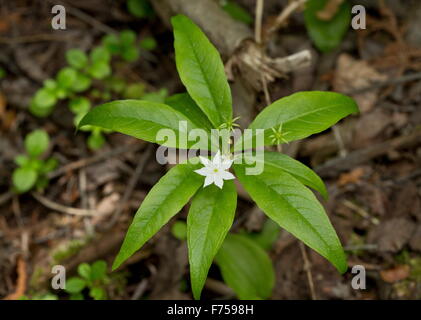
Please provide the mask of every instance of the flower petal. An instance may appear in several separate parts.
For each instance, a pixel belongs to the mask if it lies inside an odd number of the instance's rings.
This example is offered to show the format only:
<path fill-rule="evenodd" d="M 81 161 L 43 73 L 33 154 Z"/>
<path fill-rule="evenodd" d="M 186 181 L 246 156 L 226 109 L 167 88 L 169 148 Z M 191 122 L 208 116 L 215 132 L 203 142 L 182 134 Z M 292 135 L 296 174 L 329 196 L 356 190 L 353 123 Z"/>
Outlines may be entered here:
<path fill-rule="evenodd" d="M 200 156 L 199 155 L 200 162 L 205 166 L 208 166 L 213 162 L 207 158 Z"/>
<path fill-rule="evenodd" d="M 210 172 L 209 168 L 205 167 L 200 168 L 202 169 L 195 170 L 193 171 L 200 175 L 204 176 L 208 176 L 210 173 Z"/>
<path fill-rule="evenodd" d="M 214 184 L 217 186 L 221 189 L 223 188 L 223 180 L 221 176 L 219 175 L 215 175 L 214 180 Z"/>
<path fill-rule="evenodd" d="M 214 183 L 214 175 L 209 175 L 207 176 L 206 176 L 204 184 L 203 188 L 204 187 L 205 187 L 213 183 Z"/>
<path fill-rule="evenodd" d="M 227 159 L 225 160 L 223 160 L 220 166 L 220 167 L 222 170 L 226 170 L 230 168 L 232 166 L 233 160 Z"/>
<path fill-rule="evenodd" d="M 217 166 L 219 166 L 221 163 L 221 155 L 219 149 L 218 152 L 217 152 L 212 160 L 212 163 Z"/>
<path fill-rule="evenodd" d="M 222 171 L 220 174 L 221 178 L 225 180 L 231 180 L 235 179 L 235 176 L 230 172 L 226 171 Z"/>

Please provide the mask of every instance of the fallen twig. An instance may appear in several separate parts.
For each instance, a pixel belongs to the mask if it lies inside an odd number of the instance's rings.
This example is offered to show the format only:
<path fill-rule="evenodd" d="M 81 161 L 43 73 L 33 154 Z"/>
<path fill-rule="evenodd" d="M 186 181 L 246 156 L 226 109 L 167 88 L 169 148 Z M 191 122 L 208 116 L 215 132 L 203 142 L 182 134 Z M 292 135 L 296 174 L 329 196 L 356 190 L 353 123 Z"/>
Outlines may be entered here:
<path fill-rule="evenodd" d="M 307 254 L 305 246 L 303 242 L 299 241 L 299 245 L 300 249 L 304 262 L 304 269 L 307 275 L 307 278 L 311 295 L 312 300 L 317 300 L 317 296 L 315 291 L 313 279 L 311 269 L 311 265 L 309 260 Z"/>
<path fill-rule="evenodd" d="M 96 210 L 83 209 L 68 207 L 54 202 L 45 197 L 38 193 L 32 191 L 31 195 L 44 206 L 52 210 L 58 211 L 64 213 L 79 216 L 92 216 L 96 214 Z"/>
<path fill-rule="evenodd" d="M 421 143 L 421 129 L 416 129 L 413 133 L 395 138 L 379 144 L 374 145 L 358 150 L 351 152 L 345 157 L 340 156 L 330 160 L 315 169 L 316 172 L 323 177 L 335 177 L 341 172 L 350 170 L 375 158 L 385 154 L 391 150 L 409 147 Z"/>
<path fill-rule="evenodd" d="M 265 39 L 269 39 L 272 34 L 285 24 L 285 23 L 288 19 L 295 11 L 299 9 L 305 4 L 307 0 L 296 0 L 291 2 L 290 2 L 278 16 L 275 21 L 273 25 L 268 29 L 266 35 Z"/>
<path fill-rule="evenodd" d="M 117 156 L 129 151 L 135 152 L 139 150 L 144 147 L 144 144 L 130 144 L 114 149 L 110 151 L 95 155 L 91 157 L 82 159 L 76 161 L 63 166 L 52 172 L 47 175 L 49 179 L 55 178 L 62 175 L 69 171 L 75 170 L 84 167 L 86 167 L 100 161 Z"/>

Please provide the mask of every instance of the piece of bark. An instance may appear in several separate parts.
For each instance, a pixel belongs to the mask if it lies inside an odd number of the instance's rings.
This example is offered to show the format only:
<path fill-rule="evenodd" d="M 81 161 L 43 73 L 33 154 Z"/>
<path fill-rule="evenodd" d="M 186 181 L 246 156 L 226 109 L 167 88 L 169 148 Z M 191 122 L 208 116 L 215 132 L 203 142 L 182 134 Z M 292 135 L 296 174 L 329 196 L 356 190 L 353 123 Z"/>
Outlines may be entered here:
<path fill-rule="evenodd" d="M 204 32 L 217 47 L 222 56 L 227 57 L 232 56 L 234 52 L 245 39 L 253 38 L 253 34 L 249 27 L 242 23 L 234 20 L 222 9 L 216 1 L 206 0 L 195 1 L 187 0 L 154 0 L 151 3 L 157 13 L 166 24 L 170 27 L 170 18 L 175 14 L 183 14 L 191 18 Z"/>
<path fill-rule="evenodd" d="M 309 66 L 311 59 L 311 54 L 309 50 L 304 50 L 287 57 L 276 58 L 272 58 L 263 53 L 260 47 L 253 40 L 253 32 L 249 27 L 233 19 L 220 7 L 218 3 L 212 0 L 202 0 L 198 1 L 182 0 L 156 0 L 151 3 L 155 10 L 165 23 L 169 25 L 170 18 L 175 14 L 183 14 L 191 18 L 204 32 L 210 39 L 212 43 L 216 46 L 223 57 L 230 60 L 227 64 L 227 72 L 231 80 L 233 74 L 232 67 L 237 67 L 251 86 L 260 90 L 262 85 L 261 79 L 262 75 L 268 83 L 278 78 L 290 72 Z"/>

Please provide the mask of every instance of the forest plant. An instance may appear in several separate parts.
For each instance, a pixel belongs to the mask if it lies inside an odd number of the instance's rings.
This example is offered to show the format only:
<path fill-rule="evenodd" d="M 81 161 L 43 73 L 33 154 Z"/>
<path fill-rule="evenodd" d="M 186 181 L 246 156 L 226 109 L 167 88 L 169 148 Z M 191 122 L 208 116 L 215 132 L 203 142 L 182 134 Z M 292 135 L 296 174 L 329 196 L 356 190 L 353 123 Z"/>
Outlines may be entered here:
<path fill-rule="evenodd" d="M 107 299 L 106 287 L 110 280 L 107 274 L 107 266 L 106 262 L 102 260 L 98 260 L 92 264 L 85 263 L 81 263 L 78 267 L 77 272 L 78 270 L 79 277 L 73 277 L 67 280 L 66 283 L 65 291 L 70 294 L 70 300 L 83 300 L 84 298 L 82 291 L 88 288 L 89 292 L 89 296 L 95 300 L 102 300 Z"/>
<path fill-rule="evenodd" d="M 25 138 L 24 143 L 26 151 L 26 155 L 19 155 L 15 158 L 15 162 L 18 166 L 18 168 L 14 170 L 12 178 L 15 191 L 19 193 L 23 193 L 29 191 L 34 187 L 39 190 L 44 189 L 48 184 L 47 174 L 56 168 L 57 164 L 57 160 L 53 158 L 50 158 L 46 160 L 42 160 L 42 156 L 49 147 L 49 136 L 44 130 L 35 130 L 27 135 Z"/>
<path fill-rule="evenodd" d="M 318 49 L 324 52 L 330 51 L 339 45 L 349 28 L 351 20 L 351 4 L 346 0 L 339 4 L 336 12 L 331 8 L 329 8 L 332 13 L 325 16 L 321 14 L 331 0 L 308 0 L 305 5 L 304 17 L 307 30 L 310 37 Z"/>
<path fill-rule="evenodd" d="M 258 299 L 265 299 L 270 297 L 275 281 L 275 274 L 271 259 L 265 250 L 270 250 L 279 235 L 279 227 L 271 220 L 267 220 L 263 227 L 262 231 L 257 233 L 250 233 L 242 232 L 239 234 L 228 233 L 221 247 L 215 257 L 215 262 L 219 267 L 223 280 L 229 287 L 233 289 L 239 299 L 243 300 Z M 185 222 L 181 221 L 176 221 L 173 225 L 171 231 L 176 238 L 183 240 L 187 240 L 187 226 Z"/>
<path fill-rule="evenodd" d="M 114 76 L 111 61 L 113 56 L 119 56 L 127 62 L 132 62 L 138 59 L 140 52 L 136 38 L 136 34 L 131 30 L 125 30 L 118 34 L 112 34 L 104 36 L 101 45 L 94 48 L 87 54 L 79 49 L 71 49 L 66 52 L 67 65 L 59 71 L 55 79 L 46 79 L 42 88 L 37 91 L 31 101 L 29 109 L 34 116 L 43 117 L 50 115 L 59 100 L 68 99 L 69 109 L 75 114 L 74 121 L 75 127 L 91 107 L 90 97 L 104 101 L 110 99 L 113 92 L 121 97 L 134 98 L 140 98 L 145 94 L 143 83 L 134 83 L 129 85 L 123 80 Z M 105 141 L 104 133 L 111 132 L 94 126 L 87 126 L 82 131 L 89 132 L 88 145 L 93 150 L 101 148 Z M 153 38 L 149 37 L 142 42 L 144 47 L 151 51 L 156 45 Z M 95 84 L 102 90 L 94 89 L 88 92 Z M 125 89 L 132 87 L 129 92 Z M 153 92 L 149 94 L 157 94 Z"/>
<path fill-rule="evenodd" d="M 176 65 L 181 79 L 188 93 L 177 95 L 166 100 L 166 104 L 139 100 L 123 100 L 110 102 L 94 108 L 80 121 L 79 126 L 93 125 L 130 135 L 140 139 L 170 147 L 183 149 L 195 147 L 219 152 L 210 160 L 206 157 L 199 157 L 205 168 L 194 158 L 173 167 L 162 177 L 145 198 L 135 216 L 113 265 L 114 270 L 133 254 L 192 199 L 187 220 L 187 238 L 192 289 L 194 297 L 198 299 L 206 279 L 209 268 L 220 248 L 233 222 L 236 209 L 237 192 L 229 166 L 233 165 L 235 175 L 246 191 L 267 216 L 327 259 L 342 273 L 347 270 L 346 258 L 340 242 L 322 206 L 314 195 L 307 187 L 311 187 L 327 198 L 325 183 L 309 168 L 284 154 L 261 150 L 262 145 L 270 146 L 305 138 L 325 130 L 349 114 L 359 112 L 356 103 L 349 97 L 334 92 L 300 92 L 276 101 L 264 109 L 248 127 L 254 135 L 241 137 L 233 145 L 226 140 L 222 142 L 230 147 L 222 153 L 215 149 L 215 144 L 185 141 L 180 137 L 198 128 L 207 133 L 219 133 L 226 129 L 233 130 L 236 126 L 232 113 L 232 100 L 222 61 L 216 49 L 197 26 L 185 16 L 179 15 L 172 18 L 175 40 Z M 252 143 L 264 156 L 253 160 L 264 165 L 263 173 L 249 175 L 253 151 L 246 148 L 250 141 L 259 136 L 264 139 L 262 144 Z M 171 131 L 177 139 L 165 139 L 160 134 L 161 130 Z M 204 182 L 208 184 L 210 179 L 216 184 L 203 187 Z M 217 148 L 222 145 L 218 139 Z"/>

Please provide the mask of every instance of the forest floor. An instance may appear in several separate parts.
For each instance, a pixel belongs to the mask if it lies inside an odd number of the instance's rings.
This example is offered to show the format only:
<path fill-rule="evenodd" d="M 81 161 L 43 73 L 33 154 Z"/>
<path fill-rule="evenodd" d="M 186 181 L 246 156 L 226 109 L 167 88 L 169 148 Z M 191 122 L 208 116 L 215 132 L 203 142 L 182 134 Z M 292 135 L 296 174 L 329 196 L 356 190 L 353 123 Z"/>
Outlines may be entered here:
<path fill-rule="evenodd" d="M 74 47 L 89 51 L 109 32 L 132 29 L 140 39 L 153 36 L 158 46 L 151 51 L 143 50 L 138 60 L 129 64 L 114 63 L 114 73 L 129 82 L 141 83 L 151 93 L 164 88 L 171 94 L 184 91 L 175 67 L 172 31 L 158 14 L 142 20 L 128 13 L 125 1 L 91 0 L 64 1 L 67 12 L 67 31 L 51 30 L 51 2 L 38 0 L 0 1 L 0 65 L 7 73 L 0 81 L 0 298 L 17 298 L 23 295 L 32 296 L 48 292 L 52 264 L 61 264 L 73 275 L 80 263 L 102 259 L 111 265 L 133 216 L 148 191 L 167 170 L 153 159 L 156 146 L 116 133 L 107 134 L 105 146 L 95 152 L 87 149 L 85 132 L 74 133 L 73 117 L 65 102 L 59 102 L 52 115 L 47 118 L 37 118 L 27 111 L 30 101 L 45 79 L 52 78 L 66 64 L 65 52 Z M 289 74 L 268 84 L 268 93 L 272 101 L 297 91 L 310 90 L 331 90 L 353 95 L 359 105 L 361 113 L 346 119 L 328 131 L 288 145 L 284 151 L 316 170 L 328 185 L 329 199 L 322 202 L 348 254 L 349 272 L 342 276 L 324 259 L 312 250 L 307 251 L 317 299 L 421 299 L 421 55 L 421 6 L 419 1 L 361 1 L 367 8 L 367 29 L 358 31 L 350 29 L 341 45 L 331 53 L 322 53 L 315 49 L 307 34 L 301 12 L 293 13 L 288 22 L 273 35 L 267 48 L 271 56 L 279 58 L 308 48 L 313 55 L 310 67 Z M 185 219 L 187 213 L 184 209 L 115 274 L 107 291 L 111 299 L 190 299 L 186 244 L 172 236 L 171 225 L 178 219 Z M 15 168 L 14 157 L 24 152 L 24 136 L 36 128 L 45 129 L 53 140 L 47 154 L 59 160 L 59 167 L 49 175 L 50 183 L 43 193 L 13 194 L 11 176 Z M 286 232 L 281 232 L 270 253 L 276 272 L 276 283 L 271 299 L 311 299 L 309 283 L 298 241 Z M 265 217 L 247 197 L 239 197 L 235 230 L 260 231 Z M 212 267 L 203 298 L 229 298 L 230 294 L 217 269 Z M 289 1 L 266 0 L 263 15 L 263 29 L 278 16 Z M 363 265 L 367 272 L 367 289 L 354 291 L 351 286 L 353 265 Z M 254 117 L 266 104 L 265 92 L 254 90 L 252 111 L 243 117 Z M 254 18 L 255 0 L 237 0 Z M 90 97 L 94 106 L 103 102 L 100 98 Z"/>

